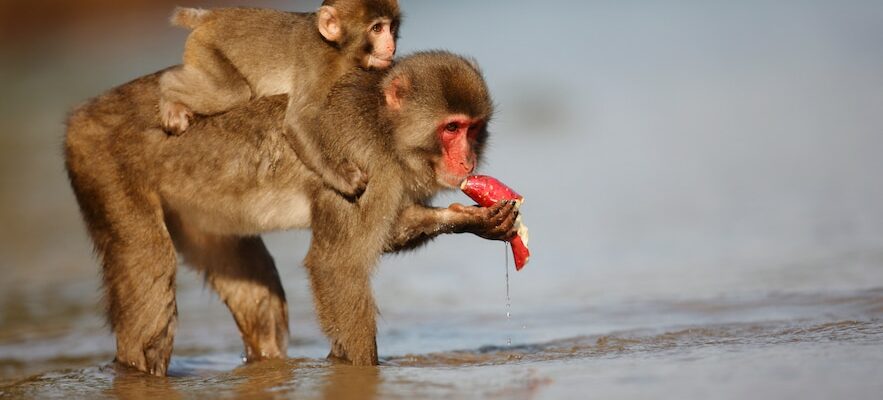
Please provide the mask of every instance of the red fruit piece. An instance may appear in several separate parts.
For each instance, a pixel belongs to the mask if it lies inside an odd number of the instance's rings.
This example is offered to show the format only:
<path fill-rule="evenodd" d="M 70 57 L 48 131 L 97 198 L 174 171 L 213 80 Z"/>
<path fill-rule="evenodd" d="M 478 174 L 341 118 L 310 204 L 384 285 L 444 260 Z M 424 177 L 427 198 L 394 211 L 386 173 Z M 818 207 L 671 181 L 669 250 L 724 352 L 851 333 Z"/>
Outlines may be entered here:
<path fill-rule="evenodd" d="M 488 207 L 493 205 L 500 201 L 507 200 L 517 200 L 519 208 L 524 198 L 519 194 L 498 180 L 489 176 L 479 175 L 475 175 L 467 178 L 461 185 L 461 189 L 464 193 L 483 207 Z M 510 242 L 514 258 L 516 270 L 519 271 L 525 266 L 529 259 L 530 253 L 526 243 L 528 238 L 528 231 L 526 226 L 522 224 L 520 217 L 517 222 L 519 234 Z"/>

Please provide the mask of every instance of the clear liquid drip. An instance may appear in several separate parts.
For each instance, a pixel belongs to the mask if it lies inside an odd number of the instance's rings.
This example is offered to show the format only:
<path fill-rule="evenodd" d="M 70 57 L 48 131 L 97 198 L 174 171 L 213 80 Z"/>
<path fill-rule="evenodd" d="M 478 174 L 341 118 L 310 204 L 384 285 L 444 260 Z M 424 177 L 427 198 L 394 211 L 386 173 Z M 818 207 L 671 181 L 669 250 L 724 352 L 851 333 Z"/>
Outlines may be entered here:
<path fill-rule="evenodd" d="M 509 274 L 509 245 L 507 241 L 504 246 L 505 258 L 506 262 L 505 263 L 506 290 L 506 307 L 507 327 L 511 327 L 511 301 L 510 297 Z M 507 337 L 507 346 L 512 346 L 511 332 Z"/>

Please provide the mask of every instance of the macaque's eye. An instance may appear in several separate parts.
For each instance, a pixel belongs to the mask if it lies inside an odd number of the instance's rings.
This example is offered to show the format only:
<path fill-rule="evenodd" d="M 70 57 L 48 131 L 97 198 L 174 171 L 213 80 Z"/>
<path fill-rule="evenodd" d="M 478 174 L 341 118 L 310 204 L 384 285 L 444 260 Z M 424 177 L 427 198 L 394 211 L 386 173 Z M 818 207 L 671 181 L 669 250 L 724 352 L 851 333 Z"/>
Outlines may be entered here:
<path fill-rule="evenodd" d="M 376 33 L 381 33 L 383 30 L 383 24 L 381 23 L 375 23 L 371 28 L 372 31 Z"/>
<path fill-rule="evenodd" d="M 448 124 L 447 124 L 445 129 L 449 132 L 455 132 L 459 129 L 459 125 L 457 123 L 453 122 L 452 122 Z"/>

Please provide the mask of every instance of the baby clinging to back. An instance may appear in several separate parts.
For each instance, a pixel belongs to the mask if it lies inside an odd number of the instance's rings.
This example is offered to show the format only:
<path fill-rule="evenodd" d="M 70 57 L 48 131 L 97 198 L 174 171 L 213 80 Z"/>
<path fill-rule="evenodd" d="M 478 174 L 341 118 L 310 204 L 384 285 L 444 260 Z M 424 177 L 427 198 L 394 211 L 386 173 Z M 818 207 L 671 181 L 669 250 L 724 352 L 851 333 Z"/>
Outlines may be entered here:
<path fill-rule="evenodd" d="M 159 106 L 163 127 L 169 133 L 179 135 L 186 131 L 193 114 L 209 115 L 224 112 L 255 97 L 287 94 L 289 99 L 284 122 L 286 139 L 305 165 L 320 176 L 326 184 L 348 197 L 358 196 L 364 189 L 368 179 L 359 167 L 348 160 L 329 160 L 322 151 L 322 133 L 317 131 L 315 120 L 319 114 L 321 105 L 334 83 L 341 77 L 355 68 L 372 69 L 385 69 L 391 66 L 395 54 L 400 15 L 397 0 L 326 0 L 315 13 L 298 13 L 256 8 L 224 8 L 207 10 L 187 8 L 177 8 L 172 18 L 172 23 L 192 30 L 185 44 L 183 65 L 165 72 L 160 80 L 161 98 Z"/>

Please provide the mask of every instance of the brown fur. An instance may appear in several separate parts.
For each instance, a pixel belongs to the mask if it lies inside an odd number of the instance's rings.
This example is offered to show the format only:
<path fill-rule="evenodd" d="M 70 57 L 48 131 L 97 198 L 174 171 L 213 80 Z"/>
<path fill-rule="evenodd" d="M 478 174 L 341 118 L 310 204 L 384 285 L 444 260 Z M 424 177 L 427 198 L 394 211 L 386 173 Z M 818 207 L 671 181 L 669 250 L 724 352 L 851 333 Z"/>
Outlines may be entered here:
<path fill-rule="evenodd" d="M 207 10 L 178 8 L 171 19 L 173 24 L 193 29 L 185 45 L 184 66 L 167 71 L 160 80 L 162 95 L 160 107 L 167 130 L 176 134 L 186 129 L 193 112 L 208 115 L 225 111 L 252 98 L 280 94 L 290 94 L 286 115 L 287 139 L 303 162 L 333 188 L 348 196 L 357 196 L 364 188 L 367 178 L 357 166 L 345 159 L 331 162 L 314 150 L 321 145 L 312 127 L 320 111 L 316 104 L 321 104 L 331 87 L 339 78 L 357 67 L 368 68 L 368 57 L 374 50 L 369 28 L 380 19 L 388 20 L 392 35 L 396 34 L 400 18 L 397 0 L 326 0 L 318 13 L 295 13 L 253 8 L 226 8 Z M 341 24 L 342 37 L 329 41 L 319 33 L 319 13 L 330 10 L 336 14 Z"/>
<path fill-rule="evenodd" d="M 491 239 L 505 240 L 514 236 L 515 206 L 506 202 L 490 208 L 453 206 L 441 209 L 426 207 L 424 202 L 443 187 L 436 180 L 439 144 L 434 138 L 435 119 L 447 112 L 440 97 L 445 70 L 461 72 L 453 78 L 472 84 L 450 86 L 477 92 L 475 99 L 491 108 L 481 76 L 461 58 L 445 53 L 430 53 L 408 58 L 388 73 L 409 79 L 413 89 L 404 96 L 402 112 L 391 114 L 383 106 L 383 72 L 363 72 L 347 77 L 334 90 L 321 126 L 346 131 L 330 143 L 339 152 L 355 155 L 375 175 L 361 200 L 353 204 L 325 187 L 285 143 L 283 123 L 287 102 L 284 95 L 255 100 L 213 117 L 196 119 L 188 135 L 170 138 L 162 130 L 155 106 L 159 98 L 159 73 L 143 77 L 112 90 L 75 110 L 69 118 L 65 144 L 66 168 L 101 264 L 110 324 L 117 336 L 117 362 L 157 375 L 165 375 L 171 353 L 177 315 L 174 291 L 177 250 L 188 264 L 202 272 L 232 312 L 242 334 L 248 360 L 284 357 L 288 334 L 287 305 L 275 265 L 258 235 L 268 231 L 313 227 L 314 238 L 306 260 L 322 328 L 332 341 L 332 356 L 359 364 L 377 363 L 374 317 L 375 309 L 368 279 L 381 253 L 416 247 L 439 234 L 469 232 Z"/>
<path fill-rule="evenodd" d="M 442 52 L 416 54 L 401 61 L 386 75 L 374 72 L 355 72 L 343 78 L 329 96 L 320 128 L 330 146 L 321 150 L 327 154 L 344 154 L 366 168 L 371 180 L 358 202 L 352 203 L 328 190 L 320 191 L 312 205 L 313 241 L 304 263 L 310 271 L 315 303 L 321 326 L 334 343 L 333 356 L 349 360 L 358 365 L 377 364 L 374 317 L 376 308 L 371 293 L 369 277 L 379 258 L 395 233 L 393 228 L 398 216 L 410 205 L 424 203 L 438 191 L 449 187 L 437 174 L 442 164 L 442 145 L 438 136 L 439 125 L 449 115 L 464 112 L 471 118 L 486 121 L 492 115 L 492 105 L 481 73 L 467 60 Z M 406 87 L 396 92 L 401 108 L 389 109 L 390 99 L 384 97 L 393 81 L 404 82 Z M 480 155 L 486 134 L 480 135 L 472 150 Z M 346 287 L 341 291 L 338 276 L 346 276 Z M 462 99 L 469 99 L 472 105 L 464 109 Z"/>

